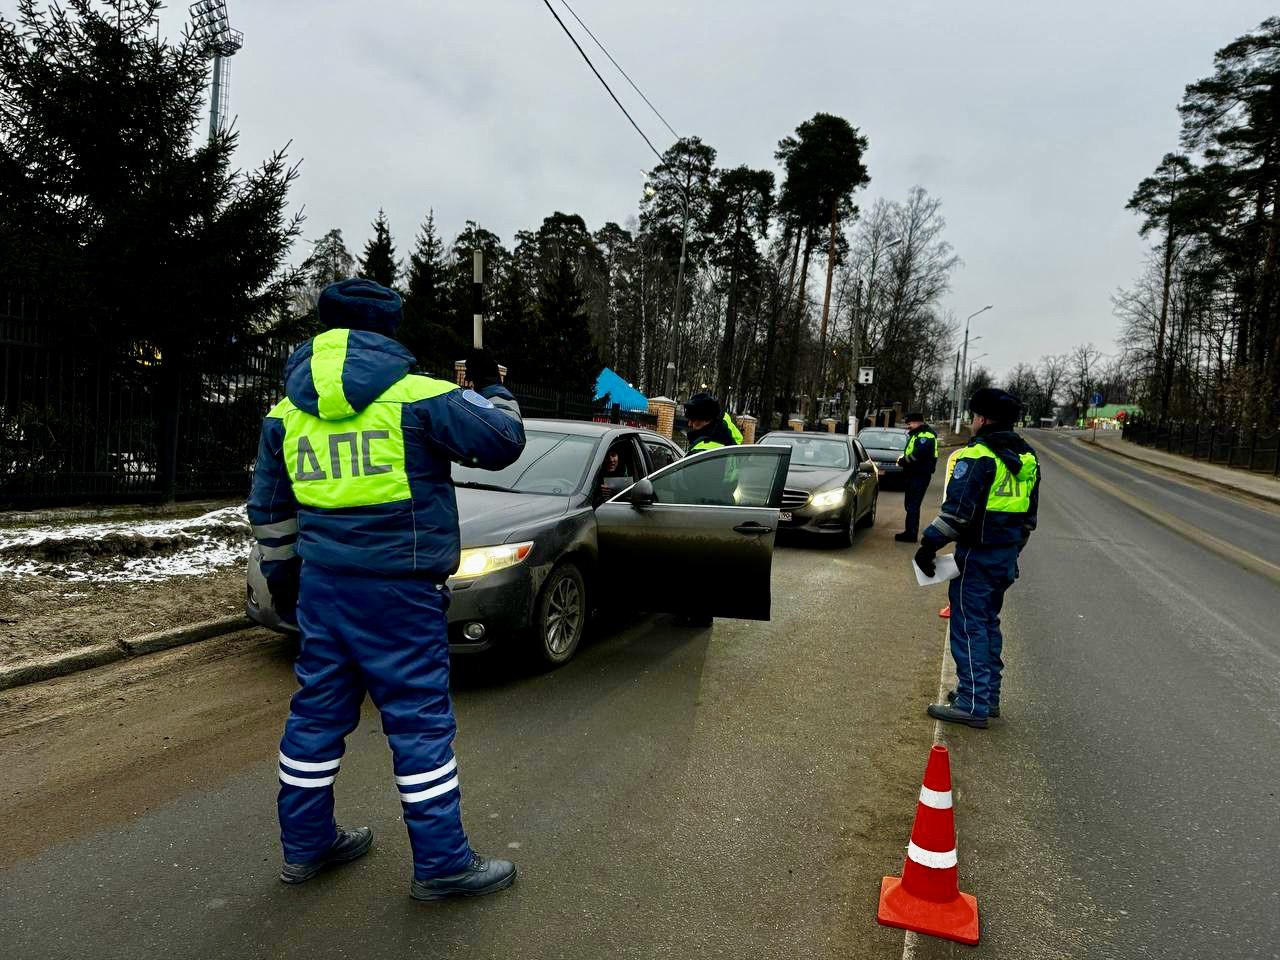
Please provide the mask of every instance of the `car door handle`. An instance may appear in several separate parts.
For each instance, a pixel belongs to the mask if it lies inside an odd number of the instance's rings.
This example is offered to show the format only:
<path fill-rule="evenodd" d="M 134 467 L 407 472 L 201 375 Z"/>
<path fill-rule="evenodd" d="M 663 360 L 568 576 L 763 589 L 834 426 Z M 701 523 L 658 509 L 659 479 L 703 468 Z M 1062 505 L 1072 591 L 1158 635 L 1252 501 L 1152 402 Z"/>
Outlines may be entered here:
<path fill-rule="evenodd" d="M 773 532 L 773 528 L 753 521 L 748 521 L 733 527 L 734 531 L 748 535 L 759 535 Z"/>

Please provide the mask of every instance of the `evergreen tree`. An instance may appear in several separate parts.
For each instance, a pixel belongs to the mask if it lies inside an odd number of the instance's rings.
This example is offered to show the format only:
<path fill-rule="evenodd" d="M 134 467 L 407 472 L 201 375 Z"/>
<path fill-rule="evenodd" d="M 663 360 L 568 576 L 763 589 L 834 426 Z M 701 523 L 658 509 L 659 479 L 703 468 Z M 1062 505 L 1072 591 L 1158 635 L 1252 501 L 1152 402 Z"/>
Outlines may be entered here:
<path fill-rule="evenodd" d="M 463 357 L 464 344 L 451 327 L 448 288 L 448 266 L 445 259 L 444 243 L 436 231 L 433 210 L 428 212 L 408 261 L 404 299 L 404 319 L 399 339 L 418 359 L 423 368 L 440 377 L 451 378 L 454 361 Z"/>
<path fill-rule="evenodd" d="M 281 151 L 247 174 L 231 166 L 237 135 L 224 131 L 207 141 L 198 123 L 205 101 L 208 64 L 205 50 L 193 36 L 171 43 L 158 37 L 159 0 L 121 0 L 111 5 L 75 0 L 52 6 L 19 0 L 15 21 L 0 18 L 0 283 L 43 297 L 68 337 L 91 338 L 100 347 L 128 351 L 139 342 L 150 344 L 175 384 L 188 358 L 237 350 L 255 333 L 270 325 L 288 302 L 295 274 L 285 268 L 285 258 L 299 230 L 299 220 L 286 215 L 287 192 L 296 174 Z"/>
<path fill-rule="evenodd" d="M 395 288 L 400 274 L 400 265 L 396 258 L 395 249 L 388 222 L 384 211 L 380 208 L 377 219 L 373 222 L 374 236 L 366 243 L 360 263 L 360 275 L 389 288 Z"/>
<path fill-rule="evenodd" d="M 584 392 L 592 390 L 600 368 L 598 354 L 592 341 L 585 308 L 585 301 L 578 284 L 570 257 L 562 254 L 544 283 L 538 299 L 539 318 L 537 352 L 530 358 L 543 383 L 557 383 L 568 390 Z"/>

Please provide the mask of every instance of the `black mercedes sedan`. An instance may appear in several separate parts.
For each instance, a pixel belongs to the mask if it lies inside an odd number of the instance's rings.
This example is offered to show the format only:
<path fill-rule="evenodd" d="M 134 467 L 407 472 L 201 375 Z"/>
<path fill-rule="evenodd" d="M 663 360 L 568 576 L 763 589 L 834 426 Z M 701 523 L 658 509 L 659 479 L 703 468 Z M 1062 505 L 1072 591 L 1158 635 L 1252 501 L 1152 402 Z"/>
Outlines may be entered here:
<path fill-rule="evenodd" d="M 882 484 L 902 483 L 902 467 L 896 462 L 904 453 L 909 437 L 909 431 L 904 428 L 890 427 L 868 427 L 858 433 L 857 438 L 871 456 Z"/>
<path fill-rule="evenodd" d="M 453 466 L 462 544 L 459 568 L 449 582 L 452 598 L 449 610 L 450 648 L 455 653 L 484 651 L 496 646 L 519 647 L 551 667 L 566 663 L 577 650 L 593 609 L 606 605 L 694 618 L 770 619 L 770 564 L 791 447 L 754 445 L 718 449 L 687 457 L 666 438 L 641 428 L 588 422 L 526 419 L 526 448 L 517 462 L 500 471 Z M 253 620 L 278 631 L 294 630 L 274 613 L 255 545 L 249 561 L 246 610 Z"/>
<path fill-rule="evenodd" d="M 819 534 L 829 537 L 839 537 L 851 546 L 858 528 L 873 526 L 875 521 L 879 488 L 876 466 L 858 440 L 841 434 L 775 431 L 762 438 L 761 444 L 789 446 L 792 450 L 781 507 L 780 530 Z"/>

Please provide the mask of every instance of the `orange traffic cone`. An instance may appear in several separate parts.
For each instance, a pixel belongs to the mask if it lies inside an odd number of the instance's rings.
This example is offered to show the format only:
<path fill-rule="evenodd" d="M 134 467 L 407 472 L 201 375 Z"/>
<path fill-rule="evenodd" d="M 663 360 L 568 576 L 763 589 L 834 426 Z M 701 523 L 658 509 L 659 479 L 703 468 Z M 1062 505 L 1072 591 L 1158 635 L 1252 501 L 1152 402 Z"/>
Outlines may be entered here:
<path fill-rule="evenodd" d="M 971 945 L 977 944 L 979 939 L 977 903 L 975 897 L 959 892 L 957 860 L 948 751 L 942 745 L 934 745 L 929 756 L 902 877 L 884 877 L 877 916 L 881 924 L 915 931 Z"/>
<path fill-rule="evenodd" d="M 939 610 L 939 616 L 945 619 L 949 619 L 951 615 L 951 608 L 949 603 L 947 606 Z"/>

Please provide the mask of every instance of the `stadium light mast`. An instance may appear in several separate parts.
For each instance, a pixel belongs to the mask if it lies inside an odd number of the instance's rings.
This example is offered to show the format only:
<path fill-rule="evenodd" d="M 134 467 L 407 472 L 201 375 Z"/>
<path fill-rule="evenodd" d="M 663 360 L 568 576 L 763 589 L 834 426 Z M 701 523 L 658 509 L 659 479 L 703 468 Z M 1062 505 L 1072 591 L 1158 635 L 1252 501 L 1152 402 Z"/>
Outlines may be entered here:
<path fill-rule="evenodd" d="M 196 0 L 188 8 L 194 22 L 194 35 L 204 46 L 206 53 L 213 61 L 209 124 L 209 136 L 212 141 L 220 129 L 229 106 L 230 72 L 229 58 L 239 50 L 243 43 L 243 33 L 231 28 L 225 0 Z"/>

